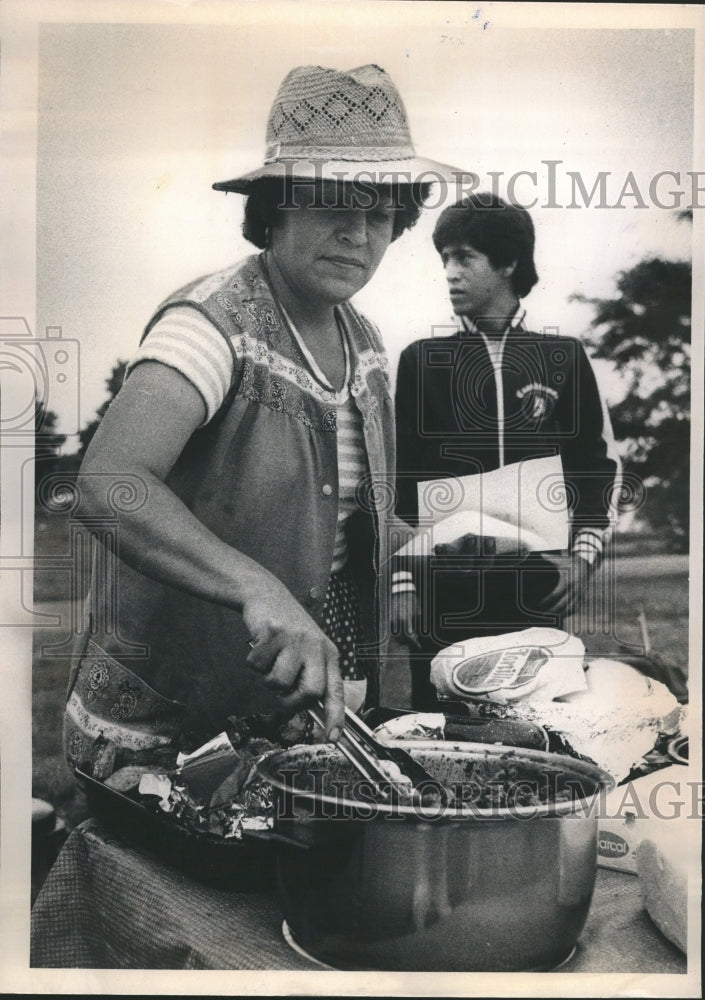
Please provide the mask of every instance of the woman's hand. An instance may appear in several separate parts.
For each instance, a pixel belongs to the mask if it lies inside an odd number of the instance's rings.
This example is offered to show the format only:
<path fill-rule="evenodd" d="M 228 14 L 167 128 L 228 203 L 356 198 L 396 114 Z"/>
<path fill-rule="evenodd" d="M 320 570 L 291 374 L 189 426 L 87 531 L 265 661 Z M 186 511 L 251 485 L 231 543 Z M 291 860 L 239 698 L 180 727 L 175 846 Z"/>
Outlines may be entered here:
<path fill-rule="evenodd" d="M 247 659 L 248 665 L 262 675 L 265 685 L 276 693 L 284 709 L 293 711 L 321 699 L 324 705 L 328 740 L 336 742 L 344 727 L 344 690 L 339 668 L 339 657 L 337 649 L 293 596 L 279 581 L 275 581 L 245 600 L 243 606 L 243 618 L 252 640 L 252 651 Z"/>

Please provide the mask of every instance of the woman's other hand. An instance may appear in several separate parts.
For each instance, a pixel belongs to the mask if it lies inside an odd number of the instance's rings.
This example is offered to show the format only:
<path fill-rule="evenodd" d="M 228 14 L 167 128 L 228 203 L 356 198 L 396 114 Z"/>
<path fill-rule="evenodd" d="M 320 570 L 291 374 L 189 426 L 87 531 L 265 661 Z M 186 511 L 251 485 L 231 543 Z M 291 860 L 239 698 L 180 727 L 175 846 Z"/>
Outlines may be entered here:
<path fill-rule="evenodd" d="M 339 655 L 336 647 L 325 635 L 304 609 L 281 583 L 277 581 L 244 601 L 243 619 L 251 637 L 252 650 L 247 659 L 248 665 L 262 675 L 265 685 L 276 693 L 284 709 L 293 711 L 321 699 L 324 705 L 328 740 L 336 743 L 344 726 L 344 690 L 339 668 Z"/>

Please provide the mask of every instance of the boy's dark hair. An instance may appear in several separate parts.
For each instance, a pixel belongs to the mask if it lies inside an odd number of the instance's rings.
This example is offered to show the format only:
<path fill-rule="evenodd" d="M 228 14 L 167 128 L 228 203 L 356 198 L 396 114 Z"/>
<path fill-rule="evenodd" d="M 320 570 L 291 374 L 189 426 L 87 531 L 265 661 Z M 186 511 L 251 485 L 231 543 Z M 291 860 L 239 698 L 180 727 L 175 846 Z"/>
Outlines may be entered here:
<path fill-rule="evenodd" d="M 538 281 L 533 258 L 535 239 L 533 222 L 527 210 L 517 205 L 506 202 L 497 195 L 486 193 L 469 195 L 443 211 L 436 224 L 433 234 L 433 243 L 440 254 L 446 246 L 466 243 L 487 256 L 494 269 L 516 262 L 516 266 L 511 276 L 513 290 L 518 297 L 525 297 Z"/>
<path fill-rule="evenodd" d="M 276 226 L 277 217 L 296 206 L 296 190 L 291 178 L 262 178 L 253 184 L 245 202 L 242 229 L 243 236 L 260 249 L 267 247 L 267 229 Z M 358 203 L 362 206 L 373 204 L 376 194 L 391 195 L 395 209 L 392 238 L 393 242 L 417 222 L 422 206 L 430 191 L 431 185 L 427 183 L 383 185 L 372 185 L 366 182 L 358 186 Z M 319 182 L 313 182 L 316 188 L 316 196 L 322 205 L 326 204 Z M 296 187 L 301 187 L 301 181 L 296 181 Z"/>

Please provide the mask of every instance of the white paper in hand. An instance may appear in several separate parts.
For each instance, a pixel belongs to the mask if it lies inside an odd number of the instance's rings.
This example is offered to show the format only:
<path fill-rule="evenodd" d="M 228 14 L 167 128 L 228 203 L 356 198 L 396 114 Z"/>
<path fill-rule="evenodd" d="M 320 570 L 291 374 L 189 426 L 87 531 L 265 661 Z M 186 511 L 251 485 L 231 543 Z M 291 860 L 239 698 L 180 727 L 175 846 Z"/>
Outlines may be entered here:
<path fill-rule="evenodd" d="M 559 456 L 550 456 L 511 464 L 487 473 L 420 482 L 417 487 L 420 523 L 434 526 L 444 524 L 444 534 L 457 530 L 457 534 L 449 538 L 438 536 L 434 542 L 453 541 L 467 532 L 490 537 L 496 530 L 496 537 L 515 537 L 529 551 L 566 549 L 568 544 L 569 518 L 562 464 Z M 474 518 L 457 517 L 460 513 L 473 514 Z M 507 526 L 513 526 L 513 536 Z"/>

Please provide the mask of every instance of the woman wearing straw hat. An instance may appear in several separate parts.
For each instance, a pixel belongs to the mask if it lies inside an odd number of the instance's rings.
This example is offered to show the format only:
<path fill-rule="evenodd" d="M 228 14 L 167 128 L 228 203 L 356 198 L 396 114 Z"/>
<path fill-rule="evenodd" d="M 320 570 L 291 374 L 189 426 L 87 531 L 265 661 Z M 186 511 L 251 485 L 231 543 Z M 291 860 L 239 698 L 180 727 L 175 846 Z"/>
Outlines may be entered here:
<path fill-rule="evenodd" d="M 65 718 L 65 749 L 72 765 L 87 761 L 98 740 L 129 752 L 171 744 L 194 745 L 219 731 L 229 715 L 277 712 L 291 715 L 318 696 L 324 700 L 328 738 L 336 740 L 343 724 L 344 696 L 355 706 L 375 698 L 377 662 L 386 629 L 387 604 L 379 573 L 388 556 L 393 501 L 384 487 L 394 476 L 393 410 L 384 352 L 377 330 L 347 301 L 372 278 L 390 243 L 415 222 L 430 180 L 455 175 L 451 168 L 415 157 L 402 100 L 386 73 L 374 65 L 344 73 L 318 67 L 295 68 L 283 81 L 269 116 L 265 165 L 248 174 L 213 187 L 247 195 L 243 233 L 263 252 L 179 290 L 151 318 L 122 388 L 103 419 L 83 463 L 80 481 L 82 511 L 91 524 L 114 515 L 114 500 L 120 481 L 132 483 L 137 499 L 120 513 L 117 545 L 103 545 L 95 561 L 85 627 L 74 659 Z"/>

